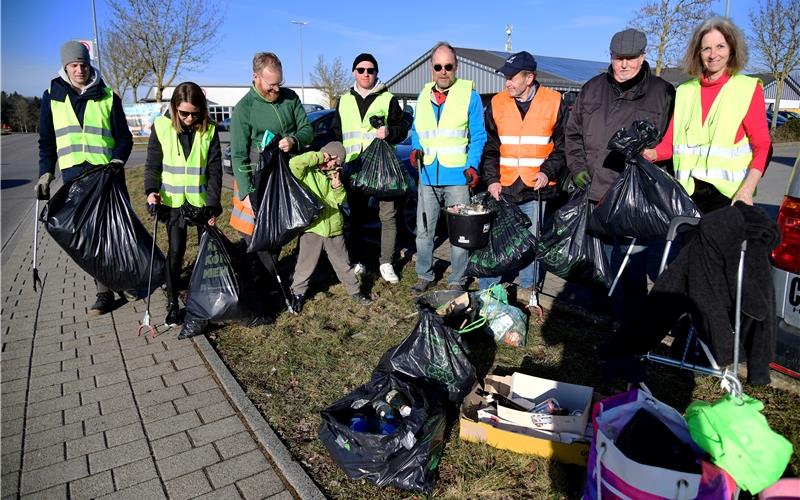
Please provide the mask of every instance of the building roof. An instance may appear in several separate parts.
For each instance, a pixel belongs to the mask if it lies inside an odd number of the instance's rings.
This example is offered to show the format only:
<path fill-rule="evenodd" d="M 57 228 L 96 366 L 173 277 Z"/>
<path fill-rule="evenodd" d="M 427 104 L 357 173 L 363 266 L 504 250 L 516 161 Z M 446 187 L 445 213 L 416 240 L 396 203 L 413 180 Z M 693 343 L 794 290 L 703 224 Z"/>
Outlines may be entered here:
<path fill-rule="evenodd" d="M 539 55 L 534 55 L 537 61 L 537 80 L 544 85 L 560 91 L 579 90 L 585 81 L 607 70 L 608 62 L 573 59 Z M 477 92 L 482 95 L 491 95 L 503 90 L 505 82 L 505 77 L 495 72 L 512 53 L 500 51 L 457 47 L 456 51 L 459 64 L 458 75 L 462 78 L 474 81 Z M 431 80 L 430 70 L 427 64 L 432 50 L 428 50 L 386 82 L 387 88 L 395 95 L 402 98 L 415 98 L 423 86 Z"/>
<path fill-rule="evenodd" d="M 760 79 L 764 88 L 765 99 L 775 99 L 777 91 L 777 81 L 771 73 L 754 73 L 747 75 Z M 677 86 L 693 78 L 685 73 L 679 68 L 665 68 L 662 72 L 660 76 L 674 86 Z M 782 99 L 788 99 L 795 100 L 800 99 L 800 83 L 791 76 L 788 76 L 784 84 Z"/>

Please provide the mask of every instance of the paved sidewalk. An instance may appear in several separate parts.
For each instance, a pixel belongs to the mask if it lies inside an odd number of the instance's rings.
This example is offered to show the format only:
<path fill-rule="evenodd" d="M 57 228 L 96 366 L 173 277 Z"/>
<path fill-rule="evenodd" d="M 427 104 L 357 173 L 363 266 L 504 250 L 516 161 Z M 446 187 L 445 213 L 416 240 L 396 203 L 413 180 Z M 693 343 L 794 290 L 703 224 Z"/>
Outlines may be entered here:
<path fill-rule="evenodd" d="M 118 499 L 193 498 L 324 498 L 251 404 L 204 337 L 178 342 L 176 328 L 162 332 L 153 339 L 137 336 L 137 327 L 144 314 L 145 300 L 123 304 L 111 314 L 96 318 L 87 317 L 86 309 L 95 300 L 95 283 L 69 259 L 42 229 L 39 234 L 39 271 L 45 287 L 40 296 L 31 287 L 31 244 L 34 224 L 25 222 L 2 254 L 2 371 L 2 498 L 111 498 Z M 151 308 L 154 318 L 162 322 L 165 309 L 163 293 L 155 292 Z"/>

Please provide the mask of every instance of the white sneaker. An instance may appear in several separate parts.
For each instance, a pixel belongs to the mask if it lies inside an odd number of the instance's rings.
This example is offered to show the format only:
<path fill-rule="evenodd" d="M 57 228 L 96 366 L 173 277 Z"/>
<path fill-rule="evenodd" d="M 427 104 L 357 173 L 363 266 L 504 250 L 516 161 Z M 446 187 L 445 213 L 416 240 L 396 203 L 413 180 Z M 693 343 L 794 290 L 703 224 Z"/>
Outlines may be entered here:
<path fill-rule="evenodd" d="M 358 276 L 364 273 L 365 271 L 365 267 L 362 263 L 357 263 L 353 265 L 353 271 L 356 276 Z"/>
<path fill-rule="evenodd" d="M 390 263 L 389 263 L 379 265 L 379 270 L 381 275 L 384 280 L 390 283 L 395 284 L 399 282 L 399 279 Z"/>

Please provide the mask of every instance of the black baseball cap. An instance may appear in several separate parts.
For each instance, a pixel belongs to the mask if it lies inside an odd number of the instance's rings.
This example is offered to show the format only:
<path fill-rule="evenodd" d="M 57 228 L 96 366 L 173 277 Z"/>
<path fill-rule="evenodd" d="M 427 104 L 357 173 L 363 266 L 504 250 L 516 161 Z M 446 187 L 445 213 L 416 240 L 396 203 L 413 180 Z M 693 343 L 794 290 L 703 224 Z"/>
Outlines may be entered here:
<path fill-rule="evenodd" d="M 533 55 L 526 51 L 522 51 L 514 54 L 507 58 L 503 66 L 495 71 L 501 73 L 507 77 L 512 77 L 521 71 L 536 71 L 537 67 L 537 63 Z"/>

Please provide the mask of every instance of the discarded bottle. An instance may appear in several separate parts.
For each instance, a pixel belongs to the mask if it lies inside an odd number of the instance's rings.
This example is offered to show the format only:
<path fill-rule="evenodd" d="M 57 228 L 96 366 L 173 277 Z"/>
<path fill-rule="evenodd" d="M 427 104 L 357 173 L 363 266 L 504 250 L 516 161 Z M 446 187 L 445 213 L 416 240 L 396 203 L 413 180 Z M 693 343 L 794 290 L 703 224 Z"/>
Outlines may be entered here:
<path fill-rule="evenodd" d="M 385 397 L 385 401 L 394 409 L 397 410 L 401 417 L 408 417 L 411 413 L 411 408 L 408 403 L 407 399 L 397 390 L 393 389 L 388 392 Z"/>
<path fill-rule="evenodd" d="M 357 432 L 368 432 L 369 425 L 368 420 L 366 416 L 362 414 L 355 414 L 350 420 L 350 430 Z"/>
<path fill-rule="evenodd" d="M 371 405 L 375 412 L 377 416 L 382 419 L 389 415 L 393 416 L 393 408 L 386 401 L 380 400 L 374 400 Z"/>
<path fill-rule="evenodd" d="M 397 423 L 396 419 L 393 414 L 390 413 L 380 420 L 379 429 L 380 434 L 385 435 L 390 435 L 394 433 L 397 429 Z"/>

